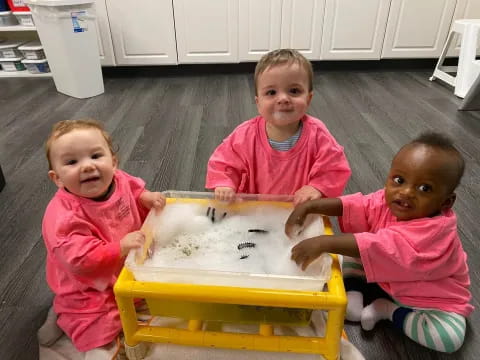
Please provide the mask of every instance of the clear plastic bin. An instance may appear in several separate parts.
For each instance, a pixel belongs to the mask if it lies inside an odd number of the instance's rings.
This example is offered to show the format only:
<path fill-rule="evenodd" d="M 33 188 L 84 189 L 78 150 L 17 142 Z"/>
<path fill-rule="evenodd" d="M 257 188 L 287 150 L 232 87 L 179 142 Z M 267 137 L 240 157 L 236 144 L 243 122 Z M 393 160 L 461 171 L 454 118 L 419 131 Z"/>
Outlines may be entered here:
<path fill-rule="evenodd" d="M 147 262 L 138 266 L 135 261 L 135 251 L 131 251 L 126 260 L 125 265 L 133 273 L 135 278 L 140 281 L 157 281 L 173 283 L 182 283 L 208 285 L 230 286 L 313 291 L 321 291 L 325 283 L 329 278 L 329 271 L 320 271 L 320 275 L 310 276 L 306 274 L 298 276 L 294 275 L 238 272 L 219 270 L 210 270 L 153 266 Z M 191 205 L 200 205 L 205 212 L 210 208 L 217 208 L 217 214 L 228 213 L 229 216 L 236 215 L 244 216 L 259 210 L 264 211 L 275 210 L 276 208 L 293 209 L 291 202 L 285 202 L 292 197 L 269 195 L 236 195 L 242 201 L 229 204 L 215 200 L 211 192 L 165 191 L 168 205 L 183 203 Z M 156 227 L 162 222 L 161 215 L 157 217 L 152 212 L 146 219 L 144 226 Z M 316 216 L 316 222 L 312 221 L 312 229 L 314 234 L 320 234 L 324 232 L 323 222 L 320 216 Z M 241 243 L 243 239 L 230 238 L 226 241 Z M 192 219 L 183 219 L 187 222 Z M 157 231 L 160 236 L 163 232 Z M 284 228 L 283 223 L 279 226 Z M 328 268 L 332 265 L 330 261 Z M 163 239 L 155 239 L 158 241 Z"/>
<path fill-rule="evenodd" d="M 13 15 L 11 11 L 4 11 L 0 12 L 0 27 L 5 26 L 11 26 L 18 25 L 18 22 L 15 16 Z"/>
<path fill-rule="evenodd" d="M 47 59 L 33 60 L 31 60 L 25 59 L 21 61 L 25 66 L 29 72 L 33 74 L 48 73 L 50 72 L 50 70 Z"/>
<path fill-rule="evenodd" d="M 26 43 L 18 47 L 18 51 L 19 49 L 23 55 L 25 59 L 33 60 L 37 60 L 44 59 L 46 58 L 45 53 L 44 53 L 42 44 L 38 41 L 32 41 L 27 43 Z"/>
<path fill-rule="evenodd" d="M 0 58 L 0 66 L 1 64 L 3 70 L 6 71 L 21 71 L 26 70 L 25 65 L 21 63 L 22 58 Z"/>
<path fill-rule="evenodd" d="M 22 11 L 20 12 L 13 12 L 13 14 L 17 19 L 20 25 L 24 26 L 28 26 L 33 27 L 35 26 L 32 15 L 30 11 Z"/>

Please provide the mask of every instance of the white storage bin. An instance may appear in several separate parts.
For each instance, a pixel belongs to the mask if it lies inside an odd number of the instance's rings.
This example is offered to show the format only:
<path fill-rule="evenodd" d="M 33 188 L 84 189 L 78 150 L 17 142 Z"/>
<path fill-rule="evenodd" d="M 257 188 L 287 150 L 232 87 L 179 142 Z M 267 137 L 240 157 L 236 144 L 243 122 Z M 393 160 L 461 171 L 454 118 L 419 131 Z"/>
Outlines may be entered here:
<path fill-rule="evenodd" d="M 20 24 L 24 26 L 35 26 L 31 12 L 13 12 L 19 23 Z"/>
<path fill-rule="evenodd" d="M 43 52 L 43 47 L 40 41 L 33 41 L 26 43 L 23 45 L 18 47 L 18 51 L 19 49 L 23 55 L 25 59 L 36 60 L 44 59 L 46 57 L 44 51 Z"/>
<path fill-rule="evenodd" d="M 18 25 L 18 22 L 15 16 L 9 11 L 2 11 L 4 12 L 0 12 L 0 27 L 3 26 L 9 26 Z"/>
<path fill-rule="evenodd" d="M 95 0 L 25 0 L 33 15 L 37 31 L 50 65 L 55 85 L 58 91 L 67 95 L 79 98 L 88 98 L 104 93 L 104 87 L 99 54 L 97 35 Z"/>
<path fill-rule="evenodd" d="M 0 58 L 0 63 L 4 71 L 22 71 L 26 69 L 24 65 L 21 61 L 23 59 L 19 57 L 20 58 Z"/>
<path fill-rule="evenodd" d="M 50 70 L 47 59 L 33 60 L 29 60 L 25 59 L 21 61 L 25 66 L 30 73 L 37 74 L 44 73 L 48 73 L 51 71 Z"/>
<path fill-rule="evenodd" d="M 15 41 L 7 41 L 5 42 L 0 42 L 0 58 L 18 58 L 18 57 L 22 58 L 23 56 L 22 52 L 18 49 L 19 46 L 23 44 L 23 42 Z"/>

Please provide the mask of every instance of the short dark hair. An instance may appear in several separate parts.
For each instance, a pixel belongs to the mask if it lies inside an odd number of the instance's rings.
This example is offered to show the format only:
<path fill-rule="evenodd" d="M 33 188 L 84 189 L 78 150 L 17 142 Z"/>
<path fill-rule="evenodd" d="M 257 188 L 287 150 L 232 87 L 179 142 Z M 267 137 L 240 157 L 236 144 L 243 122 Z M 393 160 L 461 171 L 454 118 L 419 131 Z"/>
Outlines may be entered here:
<path fill-rule="evenodd" d="M 462 155 L 454 145 L 454 143 L 452 139 L 446 135 L 438 132 L 429 131 L 427 132 L 423 132 L 412 141 L 408 145 L 420 144 L 443 150 L 444 151 L 452 154 L 456 159 L 457 165 L 458 167 L 456 177 L 452 191 L 459 185 L 462 178 L 464 174 L 465 168 L 465 161 Z"/>

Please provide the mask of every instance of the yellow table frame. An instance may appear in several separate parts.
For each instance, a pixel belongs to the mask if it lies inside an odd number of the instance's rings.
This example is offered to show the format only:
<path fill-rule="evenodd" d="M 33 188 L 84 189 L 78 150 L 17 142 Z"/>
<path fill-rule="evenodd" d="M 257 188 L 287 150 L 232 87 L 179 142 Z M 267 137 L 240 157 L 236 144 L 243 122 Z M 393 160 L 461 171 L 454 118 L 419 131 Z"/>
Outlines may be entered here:
<path fill-rule="evenodd" d="M 305 353 L 322 354 L 326 360 L 339 360 L 340 339 L 342 334 L 346 305 L 347 301 L 341 272 L 337 256 L 332 254 L 333 260 L 331 278 L 328 282 L 328 290 L 324 292 L 294 291 L 232 287 L 135 281 L 131 272 L 127 268 L 123 269 L 114 288 L 115 297 L 119 308 L 126 344 L 133 347 L 141 342 L 162 343 L 250 350 Z M 273 324 L 259 324 L 259 334 L 246 334 L 210 331 L 202 330 L 202 319 L 192 319 L 188 320 L 188 329 L 180 329 L 137 324 L 134 298 L 203 302 L 210 303 L 235 304 L 323 310 L 328 312 L 325 337 L 281 336 L 273 335 Z"/>

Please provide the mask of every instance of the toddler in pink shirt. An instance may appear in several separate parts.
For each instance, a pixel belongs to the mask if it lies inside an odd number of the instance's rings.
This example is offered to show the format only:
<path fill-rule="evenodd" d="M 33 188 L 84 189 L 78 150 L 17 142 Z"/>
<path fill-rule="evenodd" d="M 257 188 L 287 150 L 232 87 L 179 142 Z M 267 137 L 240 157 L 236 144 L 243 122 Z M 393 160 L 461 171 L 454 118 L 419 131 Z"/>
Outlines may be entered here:
<path fill-rule="evenodd" d="M 313 237 L 301 242 L 292 249 L 292 259 L 304 269 L 323 252 L 345 254 L 343 268 L 348 300 L 346 319 L 352 321 L 360 321 L 363 329 L 372 330 L 378 320 L 390 320 L 410 338 L 424 346 L 441 352 L 454 352 L 463 344 L 466 326 L 466 318 L 473 310 L 469 288 L 470 282 L 467 263 L 467 258 L 458 235 L 456 216 L 452 209 L 456 196 L 454 191 L 460 182 L 465 167 L 463 157 L 447 137 L 436 133 L 426 133 L 401 148 L 393 159 L 384 189 L 368 195 L 356 194 L 330 199 L 320 199 L 306 202 L 296 207 L 287 221 L 285 228 L 287 235 L 294 236 L 299 232 L 307 214 L 314 213 L 338 217 L 343 235 Z"/>
<path fill-rule="evenodd" d="M 124 259 L 130 250 L 141 247 L 145 240 L 144 234 L 139 230 L 149 210 L 154 207 L 157 211 L 165 206 L 165 198 L 161 193 L 146 191 L 144 181 L 118 169 L 118 160 L 110 137 L 95 119 L 62 121 L 54 125 L 46 146 L 50 170 L 47 175 L 59 187 L 46 209 L 42 226 L 42 232 L 47 252 L 46 269 L 48 283 L 55 295 L 53 310 L 49 311 L 49 318 L 39 334 L 40 343 L 52 342 L 56 332 L 54 327 L 46 327 L 58 314 L 57 324 L 68 336 L 79 351 L 84 352 L 86 358 L 111 359 L 116 349 L 116 339 L 122 328 L 113 292 L 113 286 L 123 265 Z"/>
<path fill-rule="evenodd" d="M 351 174 L 349 166 L 343 150 L 321 121 L 306 114 L 313 95 L 313 73 L 311 63 L 297 51 L 289 49 L 279 49 L 264 55 L 255 68 L 255 100 L 260 115 L 241 124 L 219 145 L 209 159 L 206 180 L 206 188 L 215 190 L 216 199 L 231 201 L 236 193 L 294 195 L 294 204 L 298 204 L 307 200 L 341 195 Z"/>

